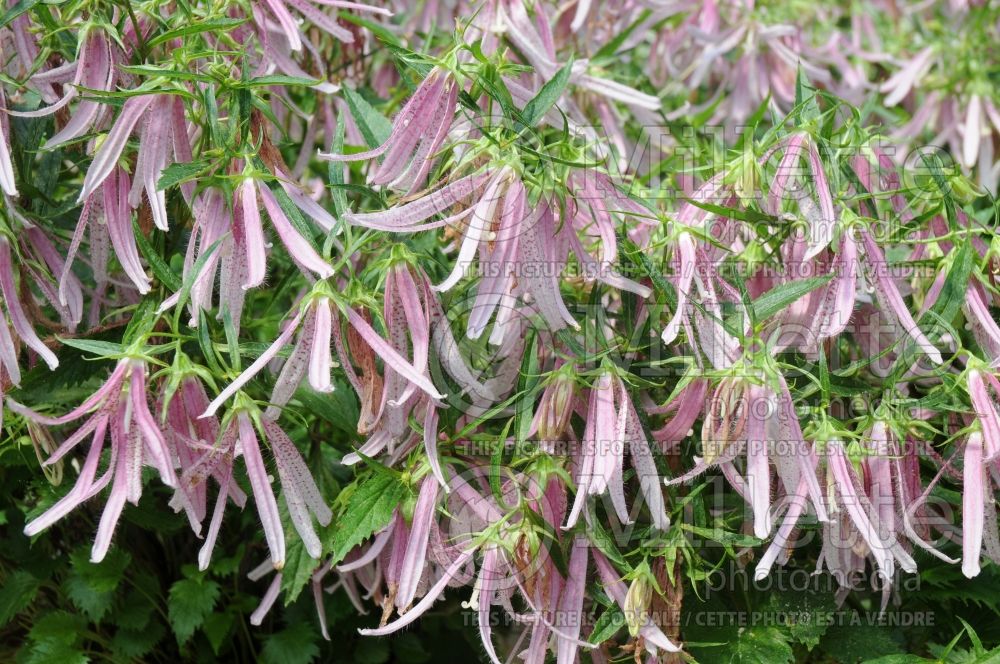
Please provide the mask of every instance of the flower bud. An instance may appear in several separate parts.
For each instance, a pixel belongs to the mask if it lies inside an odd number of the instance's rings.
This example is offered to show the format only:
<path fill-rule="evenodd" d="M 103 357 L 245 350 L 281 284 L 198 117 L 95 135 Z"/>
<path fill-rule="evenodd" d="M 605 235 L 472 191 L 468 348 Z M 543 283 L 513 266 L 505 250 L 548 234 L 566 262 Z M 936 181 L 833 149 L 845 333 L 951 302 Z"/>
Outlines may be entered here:
<path fill-rule="evenodd" d="M 638 636 L 641 627 L 649 622 L 649 609 L 652 598 L 652 587 L 646 575 L 641 574 L 632 580 L 627 592 L 623 611 L 630 635 L 634 638 Z"/>
<path fill-rule="evenodd" d="M 564 373 L 560 373 L 555 378 L 545 389 L 538 407 L 538 434 L 542 440 L 552 440 L 560 438 L 567 428 L 572 412 L 571 404 L 575 389 L 573 379 Z"/>

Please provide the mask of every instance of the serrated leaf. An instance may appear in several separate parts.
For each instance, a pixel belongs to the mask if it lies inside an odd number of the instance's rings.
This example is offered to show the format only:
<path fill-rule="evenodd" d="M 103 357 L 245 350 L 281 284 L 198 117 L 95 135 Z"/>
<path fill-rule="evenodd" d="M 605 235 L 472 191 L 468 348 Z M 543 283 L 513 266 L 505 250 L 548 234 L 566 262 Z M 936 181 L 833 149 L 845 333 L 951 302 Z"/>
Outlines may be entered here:
<path fill-rule="evenodd" d="M 891 655 L 903 654 L 904 650 L 901 646 L 903 635 L 899 630 L 885 628 L 870 624 L 861 618 L 856 625 L 852 619 L 830 627 L 821 640 L 820 645 L 825 654 L 839 662 L 856 662 Z M 852 614 L 860 618 L 864 614 Z"/>
<path fill-rule="evenodd" d="M 363 481 L 357 482 L 352 492 L 349 496 L 344 510 L 335 522 L 327 548 L 331 556 L 330 564 L 335 565 L 342 561 L 348 552 L 370 536 L 387 525 L 392 518 L 395 510 L 410 490 L 392 473 L 375 473 Z"/>
<path fill-rule="evenodd" d="M 111 646 L 114 651 L 128 658 L 140 658 L 150 653 L 164 636 L 166 631 L 162 623 L 156 622 L 141 630 L 119 629 L 111 641 Z"/>
<path fill-rule="evenodd" d="M 206 618 L 202 626 L 202 630 L 209 642 L 215 654 L 218 655 L 226 638 L 231 630 L 235 620 L 233 614 L 228 612 L 218 612 L 212 614 Z"/>
<path fill-rule="evenodd" d="M 116 590 L 120 587 L 126 569 L 131 561 L 131 556 L 125 551 L 119 548 L 113 549 L 99 564 L 90 562 L 89 547 L 76 549 L 71 556 L 72 571 L 64 582 L 64 587 L 71 601 L 94 622 L 100 622 L 111 608 Z"/>
<path fill-rule="evenodd" d="M 111 621 L 120 628 L 133 631 L 140 631 L 145 629 L 149 624 L 156 606 L 154 595 L 148 595 L 138 590 L 132 590 L 126 594 L 123 602 L 115 608 Z"/>
<path fill-rule="evenodd" d="M 292 625 L 283 630 L 268 637 L 261 652 L 260 661 L 266 664 L 308 664 L 316 659 L 320 652 L 317 643 L 319 636 L 309 624 L 300 622 Z"/>
<path fill-rule="evenodd" d="M 61 610 L 57 610 L 45 614 L 38 619 L 32 627 L 28 635 L 31 645 L 25 649 L 29 656 L 23 661 L 33 664 L 82 664 L 90 660 L 79 647 L 80 636 L 87 627 L 86 621 L 80 616 Z"/>
<path fill-rule="evenodd" d="M 16 570 L 5 578 L 0 587 L 0 627 L 4 627 L 19 613 L 29 606 L 33 601 L 41 582 L 29 573 L 23 570 Z"/>
<path fill-rule="evenodd" d="M 788 616 L 790 620 L 784 626 L 790 637 L 810 650 L 816 646 L 828 629 L 830 621 L 825 619 L 837 609 L 834 595 L 828 592 L 809 589 L 798 591 L 780 589 L 769 591 L 768 609 L 775 615 Z"/>
<path fill-rule="evenodd" d="M 72 574 L 64 580 L 62 586 L 72 603 L 91 620 L 99 623 L 111 608 L 114 597 L 112 592 L 102 592 L 97 590 L 77 574 Z"/>
<path fill-rule="evenodd" d="M 284 598 L 285 607 L 292 604 L 298 597 L 309 582 L 313 573 L 321 563 L 309 555 L 301 538 L 295 530 L 288 515 L 284 496 L 280 503 L 280 510 L 286 538 L 286 551 L 285 562 L 282 572 L 281 590 Z"/>
<path fill-rule="evenodd" d="M 168 616 L 177 640 L 181 644 L 185 643 L 204 622 L 207 617 L 213 610 L 220 592 L 219 585 L 213 581 L 193 578 L 176 581 L 170 589 L 167 603 L 168 607 Z"/>
<path fill-rule="evenodd" d="M 754 626 L 741 631 L 737 639 L 729 643 L 727 649 L 728 661 L 734 664 L 780 664 L 790 662 L 794 659 L 793 651 L 781 630 L 774 627 Z"/>

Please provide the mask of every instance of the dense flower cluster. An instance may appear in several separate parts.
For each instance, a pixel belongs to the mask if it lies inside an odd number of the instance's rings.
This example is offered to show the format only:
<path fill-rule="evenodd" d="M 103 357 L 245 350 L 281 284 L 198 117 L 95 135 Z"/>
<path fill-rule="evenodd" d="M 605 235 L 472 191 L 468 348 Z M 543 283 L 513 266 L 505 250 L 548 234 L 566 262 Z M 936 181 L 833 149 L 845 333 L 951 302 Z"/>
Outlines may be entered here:
<path fill-rule="evenodd" d="M 411 624 L 446 594 L 468 598 L 488 658 L 500 663 L 491 611 L 509 614 L 523 661 L 571 663 L 585 651 L 600 661 L 620 648 L 655 658 L 682 651 L 679 584 L 699 577 L 732 539 L 691 541 L 712 529 L 693 528 L 685 511 L 707 474 L 721 473 L 727 488 L 708 525 L 757 552 L 756 579 L 793 560 L 833 574 L 845 599 L 859 573 L 881 579 L 881 610 L 891 601 L 893 578 L 917 571 L 918 552 L 955 564 L 970 578 L 1000 556 L 995 497 L 1000 475 L 1000 242 L 991 198 L 1000 180 L 999 11 L 989 3 L 807 3 L 487 0 L 474 3 L 257 0 L 248 3 L 13 3 L 0 24 L 0 415 L 6 427 L 59 441 L 44 464 L 73 459 L 74 485 L 26 525 L 25 533 L 39 534 L 91 501 L 103 504 L 91 560 L 104 559 L 125 506 L 162 483 L 202 544 L 197 565 L 208 569 L 231 503 L 259 514 L 256 579 L 277 570 L 251 622 L 258 625 L 282 592 L 312 584 L 325 633 L 322 591 L 345 591 L 360 612 L 378 604 L 382 619 L 363 634 L 384 636 Z M 96 361 L 86 377 L 42 395 L 20 389 L 82 355 Z M 314 478 L 331 458 L 356 474 L 339 492 Z M 588 624 L 597 605 L 625 618 L 619 632 Z M 956 487 L 952 522 L 930 498 L 942 483 Z M 347 424 L 334 433 L 313 411 L 324 402 Z M 820 546 L 795 545 L 808 530 L 818 533 Z"/>

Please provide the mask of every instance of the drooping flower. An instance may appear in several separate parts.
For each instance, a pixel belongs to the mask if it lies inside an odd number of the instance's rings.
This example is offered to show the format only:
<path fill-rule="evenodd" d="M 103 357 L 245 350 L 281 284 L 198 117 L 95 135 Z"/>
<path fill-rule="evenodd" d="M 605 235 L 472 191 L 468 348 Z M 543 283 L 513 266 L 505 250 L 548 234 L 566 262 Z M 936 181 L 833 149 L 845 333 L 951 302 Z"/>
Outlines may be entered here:
<path fill-rule="evenodd" d="M 581 442 L 582 450 L 577 460 L 576 497 L 565 526 L 570 529 L 576 522 L 584 507 L 587 497 L 608 493 L 618 518 L 624 524 L 633 522 L 625 501 L 623 480 L 625 449 L 627 445 L 636 472 L 641 494 L 649 510 L 654 527 L 660 530 L 669 528 L 669 518 L 666 513 L 659 476 L 649 444 L 622 378 L 610 372 L 603 372 L 597 379 L 591 391 L 585 429 Z"/>
<path fill-rule="evenodd" d="M 242 406 L 227 416 L 228 422 L 201 461 L 203 466 L 198 473 L 187 478 L 186 490 L 194 489 L 193 478 L 205 481 L 211 473 L 221 474 L 220 490 L 206 542 L 199 554 L 199 564 L 203 570 L 208 566 L 230 489 L 235 458 L 242 457 L 269 550 L 271 563 L 275 569 L 281 570 L 285 564 L 286 542 L 278 507 L 261 450 L 258 429 L 273 452 L 283 495 L 292 524 L 302 540 L 306 551 L 312 557 L 318 559 L 322 548 L 313 525 L 313 517 L 323 526 L 330 524 L 332 515 L 299 451 L 277 423 L 265 416 Z"/>
<path fill-rule="evenodd" d="M 306 273 L 314 273 L 324 279 L 333 275 L 333 269 L 318 253 L 291 223 L 274 195 L 266 184 L 258 185 L 253 178 L 248 178 L 243 181 L 235 195 L 234 207 L 238 206 L 245 244 L 247 272 L 243 287 L 247 289 L 258 286 L 262 283 L 266 274 L 266 250 L 259 201 L 262 202 L 274 228 L 293 261 Z"/>
<path fill-rule="evenodd" d="M 665 482 L 669 485 L 687 481 L 718 465 L 727 480 L 751 507 L 754 535 L 764 540 L 771 532 L 774 518 L 772 505 L 787 501 L 788 507 L 782 523 L 756 570 L 757 579 L 766 576 L 782 550 L 796 524 L 810 503 L 819 521 L 828 519 L 816 472 L 816 457 L 803 435 L 788 387 L 779 373 L 774 379 L 776 386 L 768 382 L 761 384 L 741 376 L 723 378 L 710 398 L 701 432 L 703 457 L 695 457 L 696 466 L 683 475 Z M 745 476 L 741 475 L 734 462 L 741 453 L 745 454 Z M 771 481 L 772 464 L 779 480 L 776 485 Z M 784 495 L 784 501 L 773 501 L 774 496 Z M 670 439 L 680 436 L 679 430 Z"/>
<path fill-rule="evenodd" d="M 12 115 L 35 118 L 54 114 L 79 96 L 81 89 L 108 92 L 113 91 L 116 74 L 112 41 L 104 30 L 91 26 L 81 35 L 80 44 L 72 80 L 64 85 L 64 95 L 56 101 L 33 111 L 10 111 Z M 98 101 L 84 98 L 79 103 L 67 123 L 43 145 L 43 149 L 50 149 L 82 136 L 94 128 L 102 117 L 105 106 Z M 53 70 L 34 74 L 27 82 L 43 81 Z"/>
<path fill-rule="evenodd" d="M 518 48 L 520 52 L 529 62 L 542 80 L 550 80 L 560 68 L 554 53 L 545 46 L 552 41 L 545 39 L 539 31 L 547 32 L 551 29 L 543 13 L 539 15 L 540 22 L 536 23 L 528 16 L 525 5 L 521 0 L 504 0 L 498 4 L 498 14 L 502 22 L 502 30 L 505 37 Z M 661 104 L 658 98 L 612 80 L 589 73 L 588 63 L 584 60 L 577 60 L 573 64 L 570 80 L 573 84 L 598 96 L 634 107 L 651 111 L 660 111 Z"/>
<path fill-rule="evenodd" d="M 681 648 L 667 637 L 659 626 L 647 616 L 637 617 L 635 630 L 648 654 L 655 658 L 661 651 L 669 653 L 680 652 Z M 613 601 L 624 611 L 626 607 L 628 590 L 621 578 L 610 562 L 598 549 L 593 549 L 592 556 L 596 565 L 602 585 Z"/>
<path fill-rule="evenodd" d="M 921 351 L 934 363 L 940 364 L 944 361 L 940 352 L 922 332 L 905 304 L 893 278 L 892 271 L 880 247 L 866 228 L 859 228 L 858 231 L 862 241 L 864 270 L 867 280 L 874 289 L 881 313 L 889 318 L 895 328 L 897 338 L 904 335 L 909 336 Z"/>
<path fill-rule="evenodd" d="M 339 354 L 343 345 L 341 338 L 341 321 L 339 312 L 343 312 L 350 327 L 369 348 L 404 379 L 435 400 L 443 398 L 428 378 L 397 352 L 375 331 L 364 317 L 348 305 L 341 306 L 327 295 L 317 294 L 309 298 L 299 306 L 296 314 L 270 346 L 211 402 L 203 416 L 210 416 L 275 358 L 297 331 L 301 343 L 296 347 L 300 355 L 295 364 L 291 365 L 275 389 L 278 405 L 285 404 L 297 385 L 302 375 L 296 367 L 303 357 L 309 357 L 309 383 L 321 391 L 329 391 L 332 360 L 329 349 L 331 343 L 335 343 Z"/>
<path fill-rule="evenodd" d="M 308 43 L 313 51 L 315 48 L 300 28 L 298 22 L 291 12 L 293 10 L 314 26 L 338 40 L 345 43 L 351 43 L 355 40 L 352 32 L 338 22 L 337 18 L 326 13 L 315 5 L 377 13 L 384 16 L 392 16 L 391 12 L 385 8 L 343 0 L 259 0 L 253 4 L 253 17 L 261 31 L 281 33 L 294 51 L 301 51 L 304 43 Z"/>
<path fill-rule="evenodd" d="M 8 112 L 6 106 L 6 99 L 3 90 L 0 88 L 0 192 L 7 196 L 13 197 L 18 195 L 11 155 L 8 122 L 6 116 Z"/>
<path fill-rule="evenodd" d="M 458 89 L 458 85 L 453 77 L 439 68 L 434 68 L 427 76 L 407 102 L 394 120 L 391 133 L 384 143 L 378 147 L 361 153 L 346 155 L 320 153 L 320 158 L 336 161 L 355 161 L 383 157 L 382 161 L 369 176 L 369 183 L 412 194 L 423 186 L 430 170 L 451 128 L 455 112 Z"/>
<path fill-rule="evenodd" d="M 962 524 L 962 573 L 969 578 L 975 578 L 980 572 L 980 559 L 984 549 L 987 556 L 996 563 L 1000 565 L 1000 534 L 997 529 L 997 515 L 995 501 L 993 495 L 995 483 L 995 470 L 989 467 L 991 463 L 986 456 L 988 448 L 984 446 L 984 431 L 972 431 L 966 441 L 963 458 Z"/>
<path fill-rule="evenodd" d="M 42 341 L 36 333 L 23 308 L 19 291 L 15 282 L 15 272 L 12 248 L 7 238 L 0 234 L 0 292 L 3 296 L 3 306 L 15 334 L 44 361 L 51 369 L 55 369 L 59 363 L 55 355 Z M 4 364 L 9 374 L 15 383 L 19 382 L 20 373 L 17 367 L 17 349 L 12 338 L 7 332 L 6 321 L 0 327 L 0 350 L 3 354 Z"/>
<path fill-rule="evenodd" d="M 178 464 L 178 485 L 169 505 L 176 511 L 184 510 L 194 533 L 200 537 L 203 523 L 207 515 L 208 479 L 212 477 L 218 485 L 220 496 L 229 496 L 242 510 L 247 497 L 232 476 L 233 448 L 231 436 L 220 440 L 220 426 L 217 418 L 199 418 L 209 401 L 204 387 L 196 372 L 178 374 L 173 383 L 168 383 L 160 406 L 165 438 Z M 214 514 L 202 552 L 210 552 L 214 545 L 221 519 Z M 199 564 L 204 569 L 207 565 L 207 555 L 199 554 Z M 219 512 L 224 504 L 224 500 L 216 505 L 215 512 Z"/>
<path fill-rule="evenodd" d="M 985 353 L 993 368 L 1000 368 L 1000 326 L 991 314 L 988 307 L 989 300 L 981 282 L 977 280 L 970 280 L 966 293 L 963 309 L 974 337 Z"/>
<path fill-rule="evenodd" d="M 863 570 L 866 556 L 872 556 L 874 568 L 884 585 L 882 611 L 887 605 L 891 583 L 894 579 L 897 563 L 905 572 L 916 572 L 916 563 L 879 515 L 851 463 L 843 443 L 837 439 L 825 440 L 826 454 L 828 509 L 831 519 L 824 527 L 823 547 L 817 565 L 818 570 L 824 563 L 845 590 L 849 590 L 856 573 Z"/>
<path fill-rule="evenodd" d="M 91 435 L 91 444 L 74 488 L 45 512 L 26 525 L 25 534 L 32 536 L 46 529 L 80 505 L 99 493 L 110 484 L 111 488 L 92 548 L 91 561 L 100 562 L 106 554 L 126 501 L 137 505 L 142 493 L 142 466 L 149 465 L 156 468 L 162 481 L 168 486 L 175 487 L 177 483 L 172 455 L 161 430 L 150 410 L 148 402 L 146 364 L 143 360 L 126 358 L 120 360 L 103 386 L 76 408 L 62 416 L 51 417 L 40 414 L 8 398 L 11 409 L 34 422 L 48 426 L 58 426 L 87 417 L 86 421 L 70 436 L 63 441 L 45 463 L 52 464 L 60 460 Z M 105 471 L 98 479 L 97 474 L 106 437 L 110 432 L 110 459 Z"/>

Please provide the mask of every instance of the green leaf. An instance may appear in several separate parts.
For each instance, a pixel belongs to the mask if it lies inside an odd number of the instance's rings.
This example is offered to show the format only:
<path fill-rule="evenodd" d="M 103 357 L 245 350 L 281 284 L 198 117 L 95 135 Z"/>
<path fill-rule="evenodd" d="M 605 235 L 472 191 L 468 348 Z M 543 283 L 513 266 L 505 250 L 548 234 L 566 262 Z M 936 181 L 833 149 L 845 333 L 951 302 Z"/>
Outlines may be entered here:
<path fill-rule="evenodd" d="M 318 635 L 308 623 L 298 622 L 267 638 L 260 655 L 260 661 L 264 664 L 308 664 L 313 661 L 319 656 Z"/>
<path fill-rule="evenodd" d="M 389 661 L 391 654 L 388 640 L 379 639 L 362 639 L 352 654 L 354 662 L 358 664 L 383 664 Z"/>
<path fill-rule="evenodd" d="M 630 569 L 630 567 L 618 550 L 613 538 L 603 527 L 596 518 L 589 529 L 589 534 L 591 539 L 598 549 L 614 564 L 620 568 Z"/>
<path fill-rule="evenodd" d="M 101 357 L 114 357 L 123 353 L 123 349 L 122 344 L 97 340 L 85 339 L 65 338 L 59 337 L 60 344 L 67 346 Z"/>
<path fill-rule="evenodd" d="M 247 82 L 234 85 L 233 87 L 237 89 L 272 86 L 312 86 L 322 82 L 316 79 L 290 76 L 288 75 L 274 74 L 249 79 Z"/>
<path fill-rule="evenodd" d="M 533 331 L 529 331 L 529 336 L 525 344 L 526 352 L 522 361 L 518 383 L 518 399 L 515 412 L 515 424 L 516 448 L 520 448 L 530 431 L 535 392 L 540 380 L 538 354 L 538 335 Z"/>
<path fill-rule="evenodd" d="M 29 573 L 23 570 L 16 570 L 5 578 L 0 587 L 0 627 L 4 627 L 19 613 L 28 607 L 35 598 L 41 582 Z"/>
<path fill-rule="evenodd" d="M 175 582 L 170 589 L 167 603 L 169 620 L 179 644 L 185 643 L 204 622 L 212 612 L 220 593 L 220 586 L 213 581 L 195 578 L 188 578 Z"/>
<path fill-rule="evenodd" d="M 837 609 L 834 595 L 828 592 L 809 588 L 804 590 L 776 589 L 769 591 L 768 611 L 777 616 L 787 616 L 790 620 L 783 625 L 793 639 L 810 650 L 816 646 L 828 629 L 830 622 L 828 618 Z"/>
<path fill-rule="evenodd" d="M 118 65 L 119 69 L 126 72 L 137 76 L 146 77 L 154 79 L 160 77 L 178 81 L 198 82 L 216 84 L 216 80 L 211 76 L 188 71 L 179 71 L 172 69 L 172 65 L 157 66 L 147 65 Z M 101 97 L 122 98 L 139 94 L 148 94 L 149 90 L 132 89 L 131 93 L 107 93 Z"/>
<path fill-rule="evenodd" d="M 970 276 L 978 256 L 968 236 L 965 241 L 955 254 L 947 276 L 937 299 L 929 312 L 924 314 L 918 322 L 919 326 L 923 328 L 928 327 L 938 319 L 948 322 L 952 321 L 958 313 L 964 303 Z"/>
<path fill-rule="evenodd" d="M 933 306 L 917 322 L 918 328 L 931 332 L 930 338 L 932 342 L 949 332 L 950 324 L 958 313 L 965 300 L 966 289 L 978 254 L 973 247 L 971 240 L 967 237 L 952 261 L 949 271 L 938 297 Z M 892 367 L 892 372 L 887 380 L 900 380 L 922 353 L 912 339 L 907 339 L 905 346 L 898 356 Z"/>
<path fill-rule="evenodd" d="M 856 623 L 854 619 L 846 619 L 830 627 L 821 640 L 820 647 L 827 656 L 838 662 L 857 662 L 892 655 L 904 654 L 905 651 L 901 644 L 904 638 L 900 630 L 882 627 L 871 624 L 863 618 L 863 614 L 853 613 L 858 619 Z M 848 611 L 848 616 L 853 614 Z"/>
<path fill-rule="evenodd" d="M 72 571 L 64 582 L 66 592 L 71 601 L 94 622 L 99 622 L 110 609 L 114 600 L 115 593 L 123 580 L 125 571 L 131 561 L 131 556 L 121 548 L 112 549 L 101 563 L 91 563 L 89 548 L 85 547 L 76 550 L 71 556 Z"/>
<path fill-rule="evenodd" d="M 750 208 L 744 209 L 739 209 L 700 201 L 693 199 L 685 198 L 684 201 L 704 210 L 712 213 L 724 218 L 729 218 L 751 224 L 765 223 L 772 224 L 778 219 L 774 216 L 763 213 Z"/>
<path fill-rule="evenodd" d="M 172 291 L 179 290 L 182 284 L 182 279 L 176 274 L 173 271 L 160 255 L 160 252 L 153 248 L 149 241 L 142 232 L 139 226 L 138 218 L 134 218 L 133 223 L 135 240 L 138 247 L 158 280 L 165 285 Z"/>
<path fill-rule="evenodd" d="M 780 664 L 784 662 L 791 662 L 794 658 L 792 649 L 781 630 L 774 627 L 754 626 L 741 631 L 737 639 L 729 643 L 728 651 L 729 657 L 728 661 L 733 663 L 752 664 Z"/>
<path fill-rule="evenodd" d="M 534 127 L 561 97 L 569 81 L 574 61 L 570 60 L 549 80 L 542 86 L 537 95 L 526 104 L 521 112 L 524 123 L 529 127 Z"/>
<path fill-rule="evenodd" d="M 344 510 L 335 522 L 331 538 L 327 547 L 331 555 L 330 564 L 335 565 L 342 561 L 348 552 L 374 533 L 387 525 L 392 518 L 396 508 L 406 496 L 409 490 L 395 475 L 390 473 L 377 472 L 363 481 L 357 480 L 349 496 Z"/>
<path fill-rule="evenodd" d="M 355 423 L 358 419 L 359 408 L 356 395 L 352 388 L 345 381 L 337 380 L 333 392 L 325 394 L 319 393 L 308 387 L 303 387 L 297 390 L 293 398 L 301 403 L 305 407 L 306 411 L 321 418 L 347 436 L 349 440 L 357 438 L 357 432 Z"/>
<path fill-rule="evenodd" d="M 141 630 L 119 629 L 111 641 L 111 646 L 114 651 L 127 658 L 141 658 L 153 651 L 156 646 L 164 636 L 166 631 L 162 623 L 154 622 L 146 628 Z"/>
<path fill-rule="evenodd" d="M 383 144 L 388 138 L 391 132 L 392 124 L 387 118 L 376 110 L 360 95 L 349 87 L 344 87 L 342 93 L 354 120 L 359 130 L 370 148 L 374 148 Z"/>
<path fill-rule="evenodd" d="M 591 643 L 599 644 L 609 640 L 625 625 L 625 616 L 621 609 L 616 605 L 611 605 L 601 616 L 595 623 L 592 631 L 587 640 Z"/>
<path fill-rule="evenodd" d="M 826 284 L 832 279 L 833 275 L 820 276 L 781 284 L 771 289 L 753 302 L 753 311 L 757 320 L 762 320 L 774 315 L 814 290 Z"/>
<path fill-rule="evenodd" d="M 87 627 L 86 621 L 80 616 L 60 610 L 56 610 L 44 615 L 37 620 L 27 636 L 33 645 L 25 649 L 29 654 L 25 661 L 30 664 L 82 664 L 88 662 L 89 658 L 79 647 L 80 636 Z"/>
<path fill-rule="evenodd" d="M 345 177 L 346 164 L 336 161 L 328 161 L 328 180 L 331 187 L 331 198 L 335 213 L 338 218 L 342 217 L 348 210 L 346 193 L 342 186 L 346 184 Z M 338 114 L 335 133 L 331 148 L 332 154 L 342 154 L 343 150 L 346 127 L 343 114 Z"/>
<path fill-rule="evenodd" d="M 283 499 L 281 503 L 282 519 L 286 536 L 286 549 L 285 564 L 282 570 L 281 588 L 284 598 L 285 607 L 292 604 L 298 597 L 309 582 L 313 573 L 319 565 L 319 561 L 309 555 L 301 538 L 294 529 L 287 514 L 286 504 Z"/>
<path fill-rule="evenodd" d="M 64 580 L 63 587 L 67 595 L 74 605 L 95 622 L 99 622 L 110 609 L 113 601 L 113 592 L 98 592 L 79 576 L 74 574 Z"/>
<path fill-rule="evenodd" d="M 0 29 L 6 26 L 19 16 L 23 14 L 39 3 L 40 0 L 18 0 L 20 1 L 7 10 L 0 19 Z"/>
<path fill-rule="evenodd" d="M 603 60 L 612 60 L 616 55 L 618 50 L 640 25 L 644 25 L 652 11 L 648 9 L 644 9 L 632 23 L 625 29 L 620 31 L 611 39 L 607 42 L 591 56 L 590 61 L 595 62 Z"/>
<path fill-rule="evenodd" d="M 147 47 L 151 48 L 174 39 L 191 35 L 207 32 L 223 32 L 228 31 L 246 22 L 246 19 L 236 18 L 218 18 L 201 21 L 193 22 L 183 26 L 160 34 L 147 42 Z"/>
<path fill-rule="evenodd" d="M 137 588 L 129 591 L 122 602 L 115 607 L 111 622 L 122 629 L 134 631 L 142 631 L 149 626 L 156 607 L 158 588 L 153 588 L 152 593 L 140 588 L 144 583 L 149 585 L 151 580 L 153 587 L 157 585 L 156 579 L 144 578 L 140 576 L 135 581 Z"/>
<path fill-rule="evenodd" d="M 218 612 L 212 614 L 206 618 L 202 626 L 202 630 L 209 642 L 215 654 L 218 655 L 226 638 L 229 634 L 234 623 L 234 615 L 229 612 Z"/>
<path fill-rule="evenodd" d="M 816 88 L 809 85 L 808 79 L 800 66 L 797 71 L 795 97 L 795 107 L 800 111 L 802 119 L 808 121 L 817 119 L 820 115 L 820 110 L 816 98 Z"/>
<path fill-rule="evenodd" d="M 192 180 L 209 169 L 213 163 L 208 160 L 199 160 L 192 162 L 175 162 L 166 167 L 162 172 L 160 178 L 157 183 L 157 190 L 162 191 L 178 184 Z"/>

